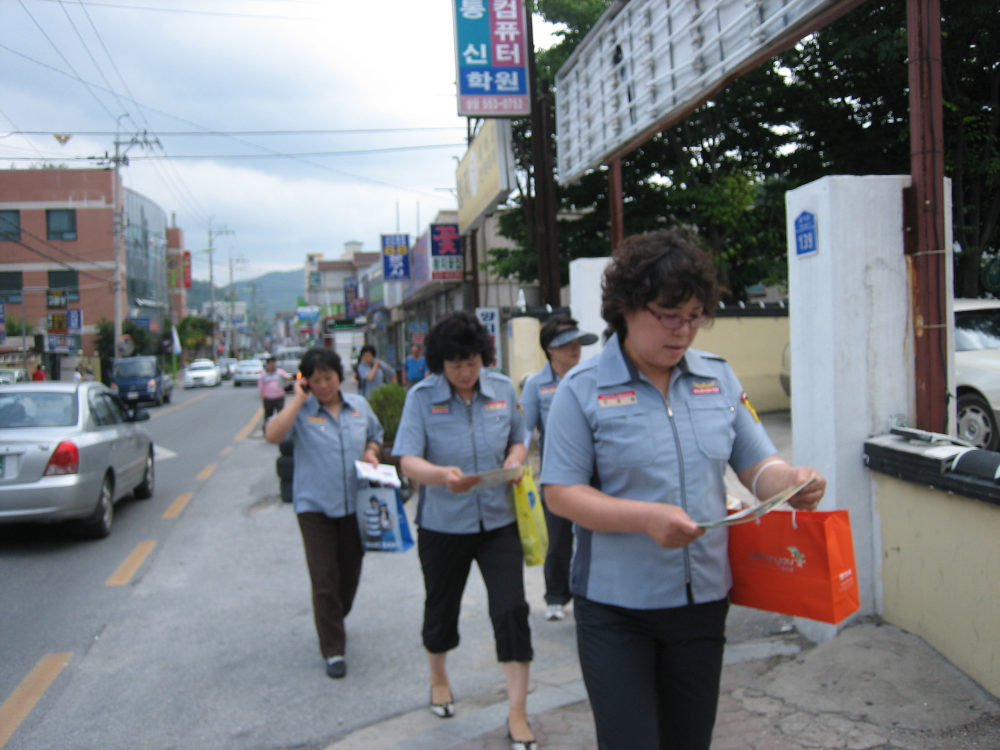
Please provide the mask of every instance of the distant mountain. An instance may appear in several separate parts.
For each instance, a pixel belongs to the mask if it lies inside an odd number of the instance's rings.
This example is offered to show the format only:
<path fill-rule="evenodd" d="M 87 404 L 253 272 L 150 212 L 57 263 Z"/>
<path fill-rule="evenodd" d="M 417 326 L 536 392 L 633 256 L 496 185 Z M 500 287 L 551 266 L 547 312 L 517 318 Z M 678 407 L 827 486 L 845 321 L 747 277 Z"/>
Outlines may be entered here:
<path fill-rule="evenodd" d="M 297 298 L 304 293 L 304 281 L 302 269 L 283 272 L 272 272 L 253 279 L 239 281 L 235 285 L 237 292 L 237 299 L 248 303 L 252 302 L 252 287 L 256 286 L 256 301 L 262 308 L 264 320 L 269 323 L 278 311 L 295 309 L 297 305 Z M 187 290 L 187 305 L 190 312 L 200 311 L 202 305 L 210 300 L 210 286 L 207 281 L 193 280 L 191 289 Z M 216 285 L 216 300 L 224 300 L 228 292 L 228 285 Z"/>

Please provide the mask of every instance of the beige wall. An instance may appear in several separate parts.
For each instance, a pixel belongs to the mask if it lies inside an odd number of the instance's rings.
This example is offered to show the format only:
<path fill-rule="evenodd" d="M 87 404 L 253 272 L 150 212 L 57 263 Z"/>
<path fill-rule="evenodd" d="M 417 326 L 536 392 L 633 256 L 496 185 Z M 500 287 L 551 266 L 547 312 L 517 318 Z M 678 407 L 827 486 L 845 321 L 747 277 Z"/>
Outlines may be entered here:
<path fill-rule="evenodd" d="M 732 367 L 755 407 L 760 412 L 786 410 L 790 409 L 790 401 L 781 386 L 779 377 L 781 370 L 784 348 L 789 342 L 789 317 L 716 318 L 711 327 L 700 330 L 693 347 L 713 353 L 726 359 Z"/>
<path fill-rule="evenodd" d="M 877 511 L 881 519 L 883 611 L 884 620 L 919 636 L 995 696 L 1000 697 L 1000 552 L 996 543 L 1000 540 L 1000 508 L 981 501 L 949 494 L 873 472 Z"/>

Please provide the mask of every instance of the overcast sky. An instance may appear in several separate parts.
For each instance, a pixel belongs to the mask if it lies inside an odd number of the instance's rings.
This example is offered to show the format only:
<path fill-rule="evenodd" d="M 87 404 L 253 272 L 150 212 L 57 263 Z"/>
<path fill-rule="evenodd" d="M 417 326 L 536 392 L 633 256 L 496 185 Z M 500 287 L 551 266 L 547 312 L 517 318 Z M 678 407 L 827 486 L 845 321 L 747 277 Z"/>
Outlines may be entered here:
<path fill-rule="evenodd" d="M 87 157 L 111 151 L 119 115 L 123 134 L 145 129 L 158 135 L 164 149 L 131 147 L 130 165 L 122 169 L 124 184 L 154 200 L 184 228 L 188 250 L 207 248 L 207 228 L 227 226 L 236 233 L 216 240 L 216 283 L 230 253 L 247 260 L 241 278 L 302 267 L 307 251 L 338 258 L 346 240 L 362 240 L 366 250 L 376 250 L 380 233 L 395 231 L 398 200 L 402 232 L 416 233 L 418 204 L 422 230 L 439 210 L 452 207 L 456 160 L 464 152 L 465 120 L 456 115 L 454 43 L 450 0 L 83 0 L 2 0 L 0 12 L 0 166 L 28 168 L 29 159 Z M 176 131 L 371 130 L 391 128 L 411 130 L 313 135 L 244 135 L 233 137 L 166 135 Z M 292 154 L 405 148 L 378 153 L 252 159 L 219 157 L 277 152 Z M 536 46 L 552 44 L 552 28 L 535 19 Z M 193 268 L 196 278 L 208 278 L 207 257 L 198 254 Z M 74 134 L 62 147 L 52 133 Z"/>

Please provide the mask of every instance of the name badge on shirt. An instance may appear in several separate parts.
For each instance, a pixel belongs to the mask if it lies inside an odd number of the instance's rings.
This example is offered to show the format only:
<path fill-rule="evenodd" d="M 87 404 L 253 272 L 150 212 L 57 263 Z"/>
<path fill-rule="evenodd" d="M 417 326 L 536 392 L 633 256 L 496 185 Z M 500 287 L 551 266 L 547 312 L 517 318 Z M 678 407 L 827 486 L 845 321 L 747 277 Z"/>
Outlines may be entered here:
<path fill-rule="evenodd" d="M 716 385 L 716 381 L 703 382 L 694 382 L 691 391 L 693 395 L 700 395 L 721 393 L 721 389 Z"/>
<path fill-rule="evenodd" d="M 349 413 L 351 417 L 361 417 L 362 413 L 359 411 L 353 411 Z"/>
<path fill-rule="evenodd" d="M 446 414 L 450 413 L 450 407 L 446 403 L 441 405 L 431 405 L 430 410 L 431 414 Z"/>
<path fill-rule="evenodd" d="M 614 394 L 604 394 L 598 395 L 599 407 L 613 407 L 631 405 L 637 404 L 637 398 L 634 390 L 630 390 Z"/>
<path fill-rule="evenodd" d="M 326 420 L 325 417 L 319 416 L 311 416 L 307 418 L 310 423 L 325 424 Z"/>
<path fill-rule="evenodd" d="M 484 407 L 486 411 L 490 411 L 501 410 L 506 408 L 507 404 L 506 400 L 498 400 L 496 401 L 487 401 Z"/>
<path fill-rule="evenodd" d="M 543 395 L 548 395 L 546 394 L 554 393 L 558 388 L 558 384 L 556 385 L 547 386 L 539 388 L 539 393 Z"/>

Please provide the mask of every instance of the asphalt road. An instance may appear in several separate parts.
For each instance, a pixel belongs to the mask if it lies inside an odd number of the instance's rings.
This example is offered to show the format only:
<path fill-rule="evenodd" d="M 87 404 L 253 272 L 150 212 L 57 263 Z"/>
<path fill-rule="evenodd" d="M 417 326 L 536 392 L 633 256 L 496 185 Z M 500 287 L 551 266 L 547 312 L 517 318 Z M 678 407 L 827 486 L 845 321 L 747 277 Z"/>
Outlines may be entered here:
<path fill-rule="evenodd" d="M 191 390 L 175 389 L 172 404 L 148 409 L 153 419 L 143 424 L 152 436 L 157 450 L 155 494 L 150 500 L 124 499 L 118 503 L 111 536 L 99 541 L 82 541 L 62 526 L 30 524 L 0 525 L 0 700 L 6 699 L 46 654 L 71 654 L 68 670 L 76 667 L 132 598 L 135 584 L 181 520 L 161 517 L 180 494 L 198 491 L 205 481 L 195 478 L 209 465 L 226 461 L 220 454 L 251 420 L 259 405 L 255 389 L 234 389 L 227 383 L 219 388 Z M 142 542 L 156 543 L 137 572 L 125 585 L 104 585 Z"/>
<path fill-rule="evenodd" d="M 336 681 L 326 678 L 313 624 L 308 577 L 294 512 L 279 500 L 274 465 L 277 449 L 247 427 L 259 407 L 255 389 L 235 389 L 228 383 L 217 389 L 176 392 L 175 405 L 155 409 L 148 427 L 157 445 L 178 455 L 157 461 L 157 489 L 151 501 L 122 501 L 111 537 L 99 542 L 80 542 L 59 529 L 23 526 L 0 529 L 0 713 L 0 750 L 24 750 L 45 747 L 120 749 L 235 749 L 322 747 L 353 730 L 427 705 L 426 662 L 420 640 L 423 588 L 416 552 L 366 555 L 356 606 L 348 619 L 348 678 Z M 487 705 L 503 701 L 503 674 L 497 663 L 483 582 L 475 568 L 463 599 L 460 647 L 448 658 L 456 699 Z M 526 573 L 535 655 L 532 690 L 579 679 L 573 620 L 545 622 L 542 571 L 537 566 Z M 784 624 L 775 616 L 734 608 L 731 636 L 741 639 L 769 634 Z M 143 542 L 156 543 L 124 585 L 106 586 L 106 581 Z M 10 706 L 19 707 L 18 724 L 5 743 L 3 719 L 15 715 Z M 174 519 L 162 515 L 187 492 L 192 498 Z"/>

